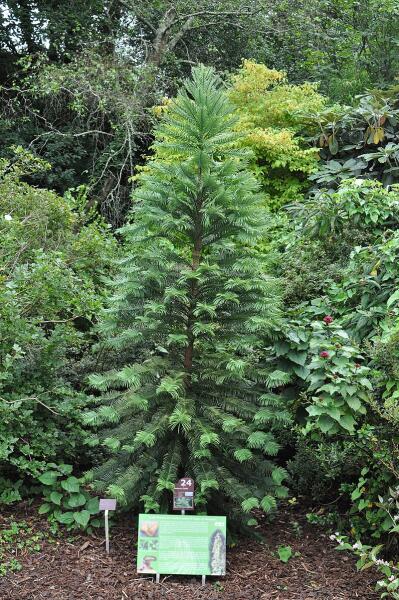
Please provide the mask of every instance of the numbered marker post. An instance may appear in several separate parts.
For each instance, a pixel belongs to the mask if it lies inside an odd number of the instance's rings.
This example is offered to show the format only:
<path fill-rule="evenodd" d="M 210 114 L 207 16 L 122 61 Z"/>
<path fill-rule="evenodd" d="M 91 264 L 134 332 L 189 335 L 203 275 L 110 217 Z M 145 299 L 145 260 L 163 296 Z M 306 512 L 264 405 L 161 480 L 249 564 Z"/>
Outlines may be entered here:
<path fill-rule="evenodd" d="M 106 551 L 109 555 L 109 519 L 108 521 L 109 510 L 114 511 L 116 508 L 116 499 L 100 499 L 99 505 L 99 509 L 104 511 L 104 521 L 106 545 Z"/>
<path fill-rule="evenodd" d="M 173 492 L 173 510 L 180 510 L 182 515 L 185 515 L 185 511 L 193 511 L 195 507 L 194 506 L 194 501 L 195 483 L 193 479 L 189 477 L 185 477 L 178 480 L 175 485 Z M 202 574 L 202 586 L 205 586 L 206 580 L 206 576 Z"/>
<path fill-rule="evenodd" d="M 185 477 L 178 480 L 175 485 L 173 493 L 173 510 L 180 510 L 181 514 L 185 514 L 185 511 L 190 511 L 194 510 L 194 497 L 195 485 L 193 479 L 189 477 Z"/>

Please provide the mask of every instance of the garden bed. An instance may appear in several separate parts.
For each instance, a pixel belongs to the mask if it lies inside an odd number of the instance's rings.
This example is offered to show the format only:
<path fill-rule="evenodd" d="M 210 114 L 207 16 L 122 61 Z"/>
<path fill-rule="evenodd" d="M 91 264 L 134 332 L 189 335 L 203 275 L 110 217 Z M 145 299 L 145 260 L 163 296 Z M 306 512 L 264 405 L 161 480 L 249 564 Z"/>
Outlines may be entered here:
<path fill-rule="evenodd" d="M 304 515 L 291 507 L 283 512 L 273 524 L 262 523 L 265 543 L 243 540 L 228 552 L 227 576 L 223 578 L 209 578 L 205 588 L 201 587 L 199 578 L 185 577 L 161 577 L 161 585 L 156 585 L 151 577 L 137 576 L 135 565 L 135 530 L 132 519 L 120 520 L 111 530 L 111 553 L 107 557 L 100 530 L 96 535 L 63 535 L 54 538 L 49 530 L 47 521 L 37 516 L 33 509 L 21 506 L 17 512 L 3 514 L 0 518 L 1 531 L 9 530 L 11 521 L 25 522 L 25 529 L 2 548 L 7 550 L 2 560 L 16 558 L 23 568 L 17 572 L 9 572 L 0 579 L 0 600 L 156 600 L 160 599 L 237 600 L 353 600 L 357 598 L 364 600 L 378 599 L 380 595 L 373 592 L 376 576 L 372 571 L 357 573 L 352 556 L 336 551 L 327 534 L 308 524 Z M 291 546 L 293 556 L 284 564 L 277 555 L 280 546 Z"/>

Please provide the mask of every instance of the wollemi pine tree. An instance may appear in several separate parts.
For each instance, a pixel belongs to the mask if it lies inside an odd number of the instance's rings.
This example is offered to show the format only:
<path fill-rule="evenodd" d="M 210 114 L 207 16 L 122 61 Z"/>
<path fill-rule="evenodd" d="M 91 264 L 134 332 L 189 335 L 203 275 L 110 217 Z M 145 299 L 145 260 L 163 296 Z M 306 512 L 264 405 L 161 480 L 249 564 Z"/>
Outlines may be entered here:
<path fill-rule="evenodd" d="M 91 376 L 91 385 L 102 392 L 98 406 L 87 414 L 87 421 L 99 427 L 101 442 L 110 449 L 109 458 L 93 471 L 94 486 L 131 506 L 144 502 L 145 510 L 166 510 L 176 478 L 186 475 L 194 477 L 197 484 L 197 506 L 212 503 L 212 508 L 250 524 L 255 521 L 247 514 L 254 508 L 273 509 L 277 498 L 286 496 L 285 471 L 271 460 L 280 449 L 272 431 L 290 419 L 279 395 L 271 390 L 285 382 L 284 373 L 273 370 L 263 362 L 265 346 L 279 319 L 279 292 L 275 281 L 266 275 L 262 256 L 256 249 L 256 243 L 263 234 L 265 217 L 256 181 L 247 169 L 246 155 L 238 146 L 232 109 L 213 70 L 202 66 L 197 68 L 170 106 L 156 133 L 155 154 L 135 195 L 132 222 L 124 230 L 127 251 L 102 328 L 104 345 L 118 366 L 112 370 Z"/>

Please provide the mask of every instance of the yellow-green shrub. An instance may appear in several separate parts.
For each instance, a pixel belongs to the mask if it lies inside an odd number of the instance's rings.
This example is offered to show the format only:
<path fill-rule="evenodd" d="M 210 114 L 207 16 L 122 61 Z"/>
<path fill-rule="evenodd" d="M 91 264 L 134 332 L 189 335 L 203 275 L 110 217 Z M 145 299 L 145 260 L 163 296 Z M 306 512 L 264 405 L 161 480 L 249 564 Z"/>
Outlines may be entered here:
<path fill-rule="evenodd" d="M 308 187 L 307 176 L 316 170 L 318 158 L 318 149 L 310 147 L 303 139 L 304 123 L 300 114 L 322 109 L 326 101 L 317 91 L 317 87 L 310 83 L 296 85 L 288 84 L 285 73 L 270 69 L 264 65 L 245 60 L 242 67 L 237 74 L 233 76 L 229 95 L 231 100 L 237 108 L 239 118 L 238 129 L 245 134 L 242 142 L 254 152 L 253 170 L 260 180 L 267 199 L 267 203 L 273 210 L 286 203 L 298 198 Z"/>

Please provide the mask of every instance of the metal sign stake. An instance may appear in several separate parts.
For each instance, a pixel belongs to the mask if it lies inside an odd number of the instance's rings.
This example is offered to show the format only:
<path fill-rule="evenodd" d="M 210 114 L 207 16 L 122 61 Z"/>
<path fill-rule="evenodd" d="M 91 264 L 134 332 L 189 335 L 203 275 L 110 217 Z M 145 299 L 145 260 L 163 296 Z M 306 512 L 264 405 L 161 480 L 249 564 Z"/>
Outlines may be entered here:
<path fill-rule="evenodd" d="M 202 575 L 202 587 L 204 587 L 206 582 L 206 575 Z"/>
<path fill-rule="evenodd" d="M 158 573 L 156 573 L 156 584 L 159 584 L 160 582 L 160 574 Z"/>
<path fill-rule="evenodd" d="M 104 513 L 105 523 L 105 527 L 106 545 L 106 551 L 108 555 L 109 553 L 109 526 L 108 515 L 109 511 L 107 510 L 106 509 Z"/>

